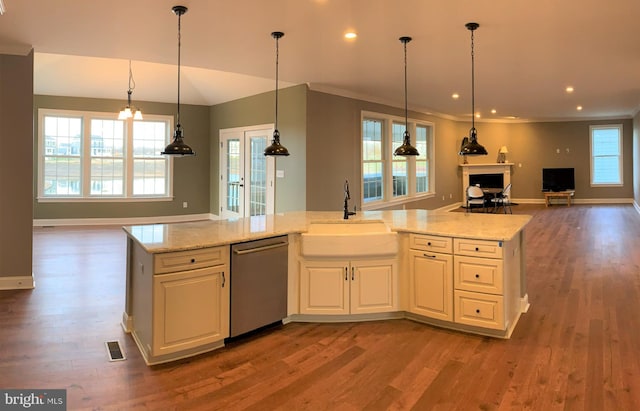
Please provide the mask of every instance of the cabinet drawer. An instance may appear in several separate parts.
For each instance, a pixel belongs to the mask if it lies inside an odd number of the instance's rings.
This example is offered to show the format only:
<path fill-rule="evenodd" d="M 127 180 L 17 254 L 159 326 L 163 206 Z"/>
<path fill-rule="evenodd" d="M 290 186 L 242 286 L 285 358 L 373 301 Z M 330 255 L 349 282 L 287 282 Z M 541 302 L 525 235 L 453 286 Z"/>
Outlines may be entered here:
<path fill-rule="evenodd" d="M 194 269 L 224 264 L 228 258 L 228 247 L 222 246 L 220 247 L 214 247 L 195 250 L 189 250 L 158 254 L 154 255 L 154 262 L 155 274 L 161 274 Z"/>
<path fill-rule="evenodd" d="M 468 325 L 501 330 L 505 330 L 503 297 L 495 295 L 455 290 L 454 292 L 455 310 L 455 322 Z"/>
<path fill-rule="evenodd" d="M 464 239 L 456 238 L 453 243 L 454 249 L 454 253 L 460 255 L 494 258 L 502 258 L 503 254 L 503 245 L 502 241 L 492 241 L 482 240 Z"/>
<path fill-rule="evenodd" d="M 455 288 L 463 290 L 495 294 L 503 294 L 503 261 L 501 260 L 462 256 L 454 256 L 454 280 Z"/>
<path fill-rule="evenodd" d="M 410 248 L 420 250 L 430 251 L 451 254 L 453 248 L 452 244 L 453 244 L 452 238 L 436 236 L 420 235 L 410 234 Z"/>

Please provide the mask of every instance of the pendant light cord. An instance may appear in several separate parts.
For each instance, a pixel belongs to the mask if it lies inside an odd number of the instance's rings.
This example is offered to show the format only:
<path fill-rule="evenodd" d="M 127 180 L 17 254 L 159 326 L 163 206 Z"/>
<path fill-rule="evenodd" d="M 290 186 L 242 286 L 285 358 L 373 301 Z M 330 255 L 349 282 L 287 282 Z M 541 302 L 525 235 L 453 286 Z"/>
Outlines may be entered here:
<path fill-rule="evenodd" d="M 177 122 L 176 126 L 179 130 L 181 128 L 180 117 L 180 85 L 181 53 L 181 18 L 183 11 L 178 13 L 178 57 L 177 61 L 178 65 L 177 93 Z"/>
<path fill-rule="evenodd" d="M 471 96 L 472 104 L 472 129 L 475 129 L 475 91 L 474 70 L 475 72 L 474 65 L 474 29 L 471 29 L 471 69 L 472 67 L 471 74 L 471 80 L 472 92 Z"/>
<path fill-rule="evenodd" d="M 279 72 L 279 41 L 280 35 L 274 35 L 276 42 L 276 74 L 275 78 L 276 82 L 275 95 L 275 130 L 278 130 L 278 94 Z"/>
<path fill-rule="evenodd" d="M 407 43 L 409 40 L 408 38 L 403 41 L 404 47 L 404 81 L 405 103 L 405 134 L 408 130 L 408 99 L 407 94 L 408 96 L 407 79 Z"/>

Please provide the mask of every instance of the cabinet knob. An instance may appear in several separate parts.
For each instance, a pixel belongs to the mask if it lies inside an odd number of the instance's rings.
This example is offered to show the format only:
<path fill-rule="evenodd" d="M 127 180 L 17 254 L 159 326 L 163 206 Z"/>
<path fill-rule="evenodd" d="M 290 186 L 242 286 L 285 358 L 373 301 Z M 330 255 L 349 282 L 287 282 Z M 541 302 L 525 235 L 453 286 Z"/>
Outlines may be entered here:
<path fill-rule="evenodd" d="M 480 277 L 480 275 L 479 274 L 475 274 L 475 278 L 479 279 Z"/>
<path fill-rule="evenodd" d="M 196 261 L 195 257 L 194 259 L 193 257 L 191 260 L 191 263 L 195 263 Z"/>
<path fill-rule="evenodd" d="M 475 247 L 475 251 L 479 251 L 479 248 L 477 247 Z"/>
<path fill-rule="evenodd" d="M 427 245 L 430 246 L 432 245 L 431 242 L 428 242 Z"/>
<path fill-rule="evenodd" d="M 476 309 L 476 313 L 479 314 L 480 314 L 480 310 L 478 309 Z"/>

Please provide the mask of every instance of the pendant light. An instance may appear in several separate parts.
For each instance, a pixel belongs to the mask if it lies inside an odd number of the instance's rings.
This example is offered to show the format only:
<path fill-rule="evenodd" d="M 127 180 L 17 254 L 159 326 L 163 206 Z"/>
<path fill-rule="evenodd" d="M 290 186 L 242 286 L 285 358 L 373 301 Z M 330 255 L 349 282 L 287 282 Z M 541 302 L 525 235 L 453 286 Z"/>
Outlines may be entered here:
<path fill-rule="evenodd" d="M 484 147 L 477 142 L 477 132 L 475 128 L 475 99 L 474 66 L 474 31 L 479 27 L 479 23 L 470 22 L 465 25 L 467 29 L 471 31 L 471 80 L 472 92 L 471 96 L 472 106 L 472 126 L 469 133 L 469 143 L 460 149 L 459 155 L 487 155 L 488 153 Z"/>
<path fill-rule="evenodd" d="M 271 33 L 271 35 L 276 41 L 276 79 L 275 102 L 275 127 L 273 135 L 272 144 L 264 150 L 264 156 L 288 156 L 290 155 L 288 151 L 280 142 L 280 135 L 278 129 L 278 69 L 279 53 L 278 40 L 285 35 L 283 34 L 285 33 L 276 31 Z"/>
<path fill-rule="evenodd" d="M 127 100 L 128 102 L 126 107 L 119 112 L 118 120 L 125 120 L 129 118 L 133 118 L 135 120 L 141 120 L 143 119 L 141 110 L 137 109 L 131 105 L 131 97 L 132 93 L 135 88 L 135 82 L 133 78 L 132 70 L 131 65 L 131 60 L 129 60 L 129 77 L 128 88 L 127 92 L 128 96 Z"/>
<path fill-rule="evenodd" d="M 187 7 L 183 6 L 174 6 L 172 10 L 178 17 L 178 59 L 177 104 L 177 109 L 176 126 L 172 143 L 166 146 L 164 150 L 160 154 L 167 155 L 195 155 L 195 153 L 183 140 L 183 131 L 180 120 L 180 65 L 181 61 L 180 57 L 181 41 L 181 16 L 187 12 Z"/>
<path fill-rule="evenodd" d="M 419 154 L 418 150 L 411 145 L 410 138 L 410 134 L 408 130 L 408 114 L 407 91 L 407 51 L 406 44 L 412 40 L 412 37 L 403 36 L 398 39 L 403 43 L 404 47 L 404 85 L 405 107 L 405 129 L 403 137 L 403 141 L 402 145 L 396 148 L 393 155 L 400 156 L 418 156 Z"/>

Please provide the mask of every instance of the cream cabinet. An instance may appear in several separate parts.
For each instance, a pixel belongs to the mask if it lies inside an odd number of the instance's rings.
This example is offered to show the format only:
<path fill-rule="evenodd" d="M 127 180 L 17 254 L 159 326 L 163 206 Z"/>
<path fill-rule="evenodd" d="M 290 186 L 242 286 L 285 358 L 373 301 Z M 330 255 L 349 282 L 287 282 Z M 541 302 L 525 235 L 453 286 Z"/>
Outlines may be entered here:
<path fill-rule="evenodd" d="M 520 251 L 515 242 L 509 242 L 465 239 L 454 239 L 454 278 L 455 322 L 466 325 L 499 330 L 507 330 L 516 321 L 519 314 L 518 300 L 519 292 L 519 271 Z"/>
<path fill-rule="evenodd" d="M 410 248 L 409 253 L 409 312 L 428 317 L 446 321 L 453 321 L 453 269 L 452 238 L 433 236 L 410 234 L 409 239 Z"/>
<path fill-rule="evenodd" d="M 397 263 L 395 259 L 365 260 L 302 260 L 300 276 L 300 314 L 359 314 L 397 311 L 398 307 L 397 272 Z"/>
<path fill-rule="evenodd" d="M 130 269 L 132 273 L 132 285 L 134 296 L 134 303 L 132 308 L 133 322 L 132 334 L 148 364 L 155 364 L 207 351 L 222 346 L 229 333 L 229 246 L 223 246 L 193 250 L 154 254 L 148 254 L 137 244 L 131 248 Z"/>

